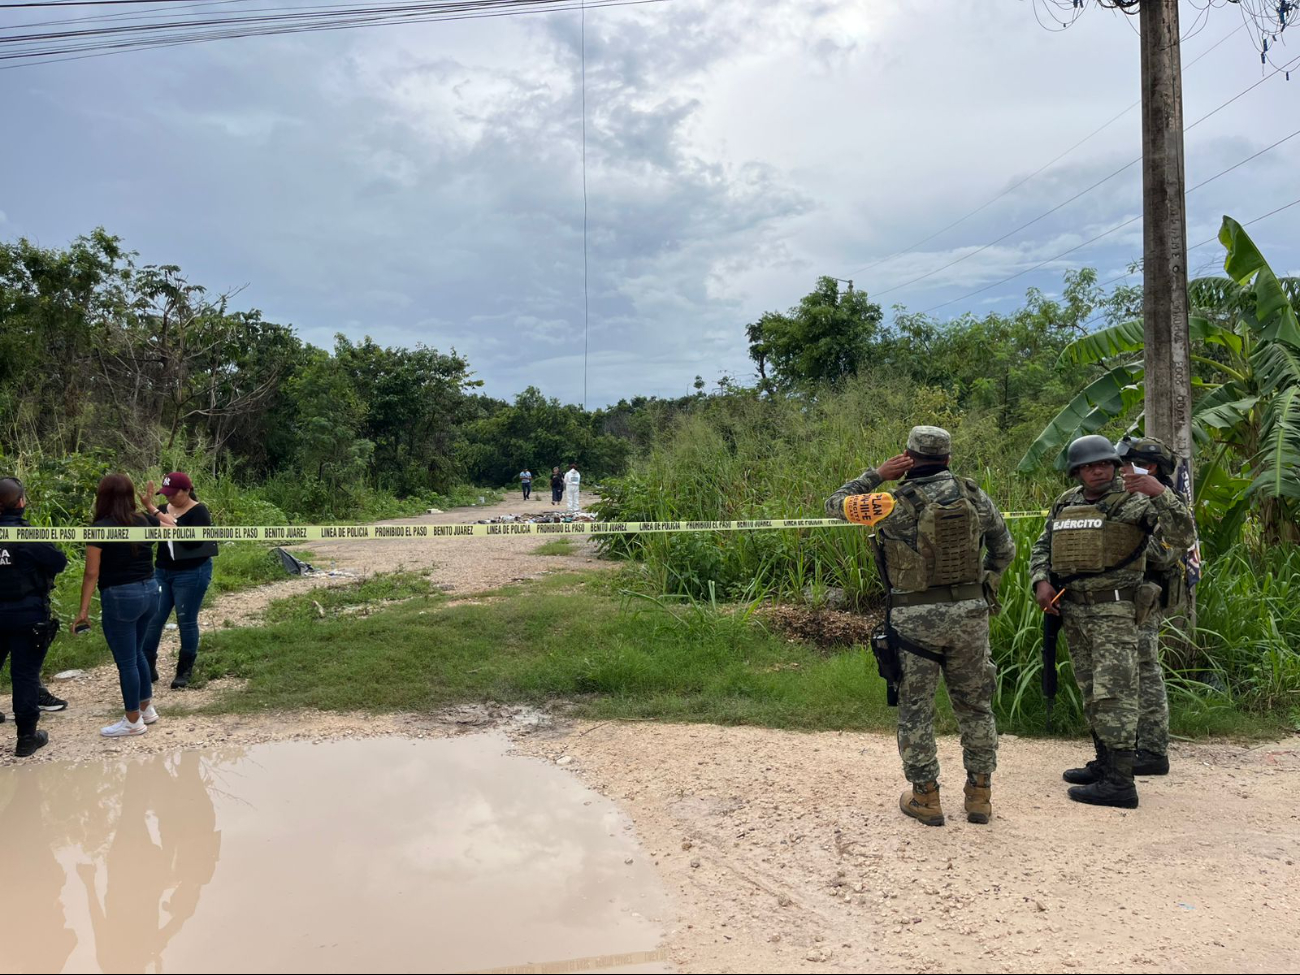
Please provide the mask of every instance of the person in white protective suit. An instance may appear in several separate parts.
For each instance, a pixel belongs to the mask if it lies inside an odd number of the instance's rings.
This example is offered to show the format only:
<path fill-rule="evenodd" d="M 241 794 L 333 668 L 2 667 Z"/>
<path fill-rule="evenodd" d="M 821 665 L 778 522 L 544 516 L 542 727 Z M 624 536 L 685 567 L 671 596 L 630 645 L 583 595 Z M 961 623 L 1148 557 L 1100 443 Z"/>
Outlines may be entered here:
<path fill-rule="evenodd" d="M 580 509 L 580 500 L 579 496 L 581 476 L 575 464 L 571 463 L 564 479 L 565 483 L 565 493 L 568 504 L 568 511 L 577 513 Z"/>

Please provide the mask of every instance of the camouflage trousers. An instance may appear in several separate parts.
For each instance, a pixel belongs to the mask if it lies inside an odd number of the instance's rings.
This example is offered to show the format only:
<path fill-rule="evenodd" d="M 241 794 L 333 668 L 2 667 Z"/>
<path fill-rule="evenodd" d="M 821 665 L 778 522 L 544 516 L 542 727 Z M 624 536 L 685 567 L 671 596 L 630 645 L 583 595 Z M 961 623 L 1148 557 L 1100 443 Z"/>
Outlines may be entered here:
<path fill-rule="evenodd" d="M 996 689 L 996 671 L 990 655 L 988 605 L 982 598 L 952 603 L 896 608 L 891 615 L 894 627 L 901 636 L 931 649 L 946 648 L 944 665 L 907 652 L 901 652 L 902 679 L 900 683 L 897 740 L 906 778 L 913 783 L 936 781 L 940 773 L 934 731 L 935 698 L 941 673 L 960 729 L 965 768 L 972 773 L 992 773 L 996 767 L 997 731 L 991 703 Z"/>
<path fill-rule="evenodd" d="M 1160 653 L 1160 632 L 1166 616 L 1158 607 L 1151 614 L 1138 631 L 1138 714 L 1136 742 L 1138 748 L 1163 755 L 1167 753 L 1169 737 L 1169 711 Z"/>
<path fill-rule="evenodd" d="M 1132 601 L 1103 603 L 1089 605 L 1062 601 L 1061 611 L 1075 677 L 1083 696 L 1085 712 L 1090 725 L 1102 743 L 1112 750 L 1131 751 L 1135 746 L 1138 722 L 1138 628 L 1135 621 L 1135 607 Z"/>

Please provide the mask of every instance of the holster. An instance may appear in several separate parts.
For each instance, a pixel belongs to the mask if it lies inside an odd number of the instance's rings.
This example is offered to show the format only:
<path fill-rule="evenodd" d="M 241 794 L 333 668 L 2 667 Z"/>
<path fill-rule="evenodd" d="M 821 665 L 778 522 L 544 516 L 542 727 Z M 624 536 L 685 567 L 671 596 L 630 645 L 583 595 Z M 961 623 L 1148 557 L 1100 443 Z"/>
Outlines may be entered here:
<path fill-rule="evenodd" d="M 901 661 L 898 647 L 889 636 L 891 629 L 887 624 L 882 623 L 871 638 L 872 649 L 878 666 L 878 672 L 887 685 L 887 704 L 891 707 L 898 706 L 898 689 L 902 676 Z"/>
<path fill-rule="evenodd" d="M 35 650 L 43 657 L 51 645 L 58 631 L 60 624 L 57 618 L 53 616 L 43 623 L 35 624 L 32 629 Z"/>

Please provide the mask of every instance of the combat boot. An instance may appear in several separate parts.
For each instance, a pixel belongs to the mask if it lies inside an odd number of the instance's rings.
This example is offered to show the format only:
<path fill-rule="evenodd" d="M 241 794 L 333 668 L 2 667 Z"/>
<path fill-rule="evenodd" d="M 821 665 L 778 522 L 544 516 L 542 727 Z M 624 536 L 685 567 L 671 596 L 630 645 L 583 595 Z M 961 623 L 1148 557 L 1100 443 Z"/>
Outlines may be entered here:
<path fill-rule="evenodd" d="M 939 787 L 936 780 L 925 783 L 913 783 L 911 790 L 903 793 L 900 798 L 900 808 L 903 813 L 929 826 L 943 826 L 945 821 L 940 802 Z"/>
<path fill-rule="evenodd" d="M 1067 790 L 1070 799 L 1078 802 L 1131 809 L 1138 807 L 1138 795 L 1134 782 L 1134 750 L 1119 751 L 1108 749 L 1100 780 L 1089 785 L 1075 786 Z"/>
<path fill-rule="evenodd" d="M 1106 747 L 1100 740 L 1094 731 L 1092 735 L 1096 752 L 1096 758 L 1088 761 L 1083 767 L 1067 769 L 1063 774 L 1063 779 L 1068 783 L 1076 785 L 1090 785 L 1102 779 L 1102 771 L 1106 758 L 1107 751 Z"/>
<path fill-rule="evenodd" d="M 1167 775 L 1169 771 L 1169 761 L 1167 755 L 1139 748 L 1136 752 L 1134 764 L 1134 776 L 1150 776 Z"/>
<path fill-rule="evenodd" d="M 991 818 L 991 778 L 990 774 L 968 772 L 967 782 L 964 787 L 966 816 L 969 823 L 988 824 Z"/>

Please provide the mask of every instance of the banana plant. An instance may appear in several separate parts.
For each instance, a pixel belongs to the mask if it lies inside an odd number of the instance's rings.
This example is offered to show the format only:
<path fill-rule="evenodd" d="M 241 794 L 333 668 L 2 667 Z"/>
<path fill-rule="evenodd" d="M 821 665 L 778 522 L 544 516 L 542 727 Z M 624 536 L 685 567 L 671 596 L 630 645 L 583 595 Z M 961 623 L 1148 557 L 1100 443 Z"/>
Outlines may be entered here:
<path fill-rule="evenodd" d="M 1193 343 L 1194 383 L 1193 430 L 1198 452 L 1197 505 L 1202 521 L 1222 543 L 1239 533 L 1247 512 L 1254 507 L 1265 541 L 1300 540 L 1296 517 L 1300 510 L 1300 309 L 1300 278 L 1278 279 L 1240 223 L 1225 215 L 1219 237 L 1226 251 L 1225 277 L 1203 278 L 1189 283 L 1189 330 Z M 1105 372 L 1082 389 L 1048 425 L 1025 453 L 1018 467 L 1024 472 L 1037 469 L 1050 459 L 1062 470 L 1070 441 L 1128 416 L 1136 428 L 1142 423 L 1144 327 L 1141 318 L 1084 335 L 1062 350 L 1057 368 L 1105 368 Z"/>

